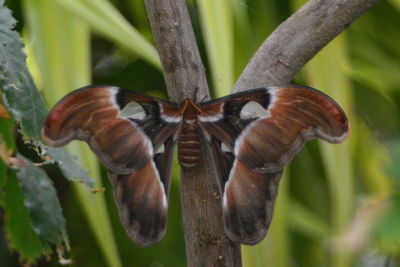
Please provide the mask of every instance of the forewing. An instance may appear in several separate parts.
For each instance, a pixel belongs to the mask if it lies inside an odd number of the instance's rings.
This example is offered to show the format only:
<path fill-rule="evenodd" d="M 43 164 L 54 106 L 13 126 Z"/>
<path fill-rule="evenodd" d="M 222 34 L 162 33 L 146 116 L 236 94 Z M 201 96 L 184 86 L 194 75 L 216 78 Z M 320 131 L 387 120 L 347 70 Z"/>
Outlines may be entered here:
<path fill-rule="evenodd" d="M 311 88 L 295 86 L 274 87 L 255 89 L 228 96 L 223 98 L 201 104 L 203 112 L 200 118 L 205 134 L 213 148 L 215 160 L 219 165 L 218 170 L 220 177 L 220 186 L 223 193 L 223 208 L 225 228 L 228 235 L 235 241 L 247 244 L 254 244 L 259 242 L 264 238 L 270 224 L 282 169 L 302 147 L 305 141 L 318 137 L 333 144 L 344 140 L 348 133 L 348 125 L 346 116 L 340 107 L 330 98 L 321 92 Z"/>
<path fill-rule="evenodd" d="M 171 103 L 167 103 L 158 99 L 115 87 L 87 87 L 73 92 L 60 100 L 50 112 L 45 122 L 42 132 L 42 138 L 45 143 L 51 146 L 62 146 L 75 139 L 87 142 L 92 150 L 97 154 L 105 166 L 111 171 L 118 174 L 131 174 L 141 169 L 148 163 L 169 137 L 176 137 L 179 122 L 168 122 L 162 119 L 161 111 L 166 110 L 173 115 L 179 115 L 179 109 Z"/>

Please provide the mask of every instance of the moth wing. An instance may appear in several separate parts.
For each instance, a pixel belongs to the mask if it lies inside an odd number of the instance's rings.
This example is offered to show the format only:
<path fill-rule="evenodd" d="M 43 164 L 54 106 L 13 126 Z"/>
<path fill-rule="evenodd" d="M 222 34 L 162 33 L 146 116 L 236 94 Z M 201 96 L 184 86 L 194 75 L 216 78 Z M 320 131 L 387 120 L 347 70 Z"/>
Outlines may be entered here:
<path fill-rule="evenodd" d="M 282 169 L 286 166 L 307 140 L 315 138 L 320 138 L 331 143 L 337 143 L 343 141 L 348 133 L 348 124 L 346 116 L 337 103 L 321 92 L 311 88 L 296 86 L 286 86 L 255 89 L 235 94 L 219 99 L 207 102 L 201 105 L 203 112 L 200 120 L 208 138 L 213 147 L 215 157 L 222 160 L 218 170 L 220 177 L 220 185 L 223 196 L 223 208 L 225 229 L 228 235 L 232 240 L 246 244 L 256 244 L 264 238 L 270 224 Z"/>
<path fill-rule="evenodd" d="M 109 177 L 114 189 L 114 198 L 118 207 L 120 218 L 129 237 L 142 247 L 146 247 L 159 241 L 165 234 L 167 222 L 167 199 L 169 188 L 169 181 L 174 142 L 170 137 L 165 143 L 165 149 L 154 156 L 153 160 L 148 162 L 143 168 L 136 173 L 125 175 L 110 173 Z"/>
<path fill-rule="evenodd" d="M 180 116 L 179 109 L 175 104 L 116 87 L 87 87 L 75 91 L 60 100 L 50 112 L 42 130 L 42 138 L 45 143 L 51 146 L 62 146 L 73 140 L 79 140 L 86 141 L 110 172 L 109 178 L 113 185 L 115 198 L 121 219 L 130 237 L 141 246 L 147 246 L 161 239 L 165 232 L 167 213 L 167 203 L 172 152 L 179 130 Z"/>

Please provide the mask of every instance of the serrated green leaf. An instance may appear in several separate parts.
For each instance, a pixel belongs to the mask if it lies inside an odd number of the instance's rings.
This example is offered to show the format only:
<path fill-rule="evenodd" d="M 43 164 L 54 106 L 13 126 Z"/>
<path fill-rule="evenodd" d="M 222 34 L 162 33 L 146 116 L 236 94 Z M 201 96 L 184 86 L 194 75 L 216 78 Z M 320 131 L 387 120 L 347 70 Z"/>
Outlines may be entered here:
<path fill-rule="evenodd" d="M 6 192 L 4 204 L 5 217 L 5 228 L 9 243 L 10 248 L 18 251 L 21 259 L 31 262 L 42 256 L 46 252 L 50 249 L 49 245 L 45 242 L 42 241 L 33 229 L 31 220 L 28 209 L 24 205 L 24 198 L 20 187 L 19 186 L 15 173 L 11 173 L 8 177 L 6 185 Z"/>
<path fill-rule="evenodd" d="M 21 128 L 24 138 L 28 139 L 32 138 L 33 143 L 37 145 L 42 145 L 40 140 L 41 134 L 41 130 L 47 111 L 44 102 L 35 85 L 27 69 L 25 62 L 26 57 L 22 50 L 23 43 L 17 32 L 12 30 L 15 21 L 10 12 L 10 10 L 3 6 L 5 0 L 0 0 L 0 45 L 3 47 L 0 50 L 0 86 L 4 92 L 3 101 L 13 116 L 16 121 L 20 123 Z M 50 156 L 59 163 L 63 161 L 63 164 L 59 164 L 64 175 L 69 179 L 75 177 L 80 181 L 91 187 L 93 183 L 92 179 L 88 176 L 86 171 L 80 167 L 66 151 L 62 149 L 48 149 Z"/>
<path fill-rule="evenodd" d="M 89 188 L 92 188 L 94 185 L 94 180 L 88 175 L 88 171 L 79 166 L 76 160 L 73 156 L 66 152 L 66 150 L 62 148 L 57 148 L 47 147 L 47 153 L 53 160 L 57 162 L 61 170 L 65 177 L 69 180 L 75 180 L 84 184 Z"/>
<path fill-rule="evenodd" d="M 21 122 L 22 132 L 26 138 L 40 139 L 41 129 L 47 112 L 43 101 L 35 86 L 31 77 L 29 74 L 25 64 L 26 55 L 22 52 L 23 44 L 17 32 L 13 31 L 12 29 L 16 22 L 12 16 L 10 10 L 3 6 L 5 0 L 0 0 L 0 43 L 2 47 L 0 50 L 0 85 L 4 92 L 4 103 L 17 121 Z"/>
<path fill-rule="evenodd" d="M 51 243 L 52 244 L 61 245 L 63 241 L 68 245 L 65 220 L 62 214 L 62 210 L 54 187 L 52 182 L 44 171 L 39 167 L 32 165 L 29 165 L 18 168 L 17 175 L 24 197 L 24 205 L 28 208 L 34 230 L 38 234 L 42 241 Z M 26 158 L 19 156 L 17 157 L 29 162 Z"/>

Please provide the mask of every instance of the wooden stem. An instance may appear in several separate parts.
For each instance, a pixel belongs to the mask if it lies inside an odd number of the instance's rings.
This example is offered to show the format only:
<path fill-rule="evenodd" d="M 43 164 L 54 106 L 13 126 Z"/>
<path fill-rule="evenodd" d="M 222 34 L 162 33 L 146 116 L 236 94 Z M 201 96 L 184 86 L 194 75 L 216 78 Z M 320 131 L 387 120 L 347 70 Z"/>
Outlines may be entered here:
<path fill-rule="evenodd" d="M 187 258 L 188 266 L 241 266 L 240 244 L 233 242 L 225 235 L 222 218 L 222 203 L 217 183 L 217 179 L 212 160 L 207 157 L 208 153 L 205 147 L 201 150 L 202 155 L 196 167 L 188 172 L 183 172 L 181 182 L 181 199 Z M 146 0 L 145 3 L 154 38 L 160 57 L 168 92 L 172 100 L 180 103 L 186 98 L 197 100 L 205 100 L 210 98 L 204 68 L 199 53 L 186 5 L 185 0 Z"/>

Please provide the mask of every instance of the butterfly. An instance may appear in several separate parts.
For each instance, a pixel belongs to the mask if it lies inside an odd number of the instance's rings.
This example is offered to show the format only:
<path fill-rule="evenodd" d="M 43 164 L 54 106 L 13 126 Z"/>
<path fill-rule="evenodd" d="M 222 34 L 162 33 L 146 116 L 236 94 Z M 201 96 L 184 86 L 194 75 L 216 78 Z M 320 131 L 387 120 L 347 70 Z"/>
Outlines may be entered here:
<path fill-rule="evenodd" d="M 308 139 L 319 138 L 331 143 L 340 143 L 347 137 L 349 130 L 348 121 L 344 112 L 330 97 L 315 89 L 300 86 L 290 85 L 286 86 L 258 88 L 233 94 L 217 99 L 200 103 L 187 99 L 181 104 L 167 101 L 133 91 L 111 86 L 90 86 L 73 91 L 58 102 L 47 116 L 42 131 L 42 139 L 48 146 L 61 147 L 73 140 L 85 140 L 108 170 L 121 220 L 130 238 L 140 246 L 148 246 L 160 240 L 166 232 L 168 197 L 170 182 L 171 161 L 175 144 L 180 165 L 184 172 L 196 167 L 203 146 L 209 147 L 210 155 L 203 155 L 215 161 L 219 187 L 222 198 L 223 219 L 226 233 L 233 241 L 245 244 L 255 244 L 264 239 L 271 221 L 281 172 Z"/>

